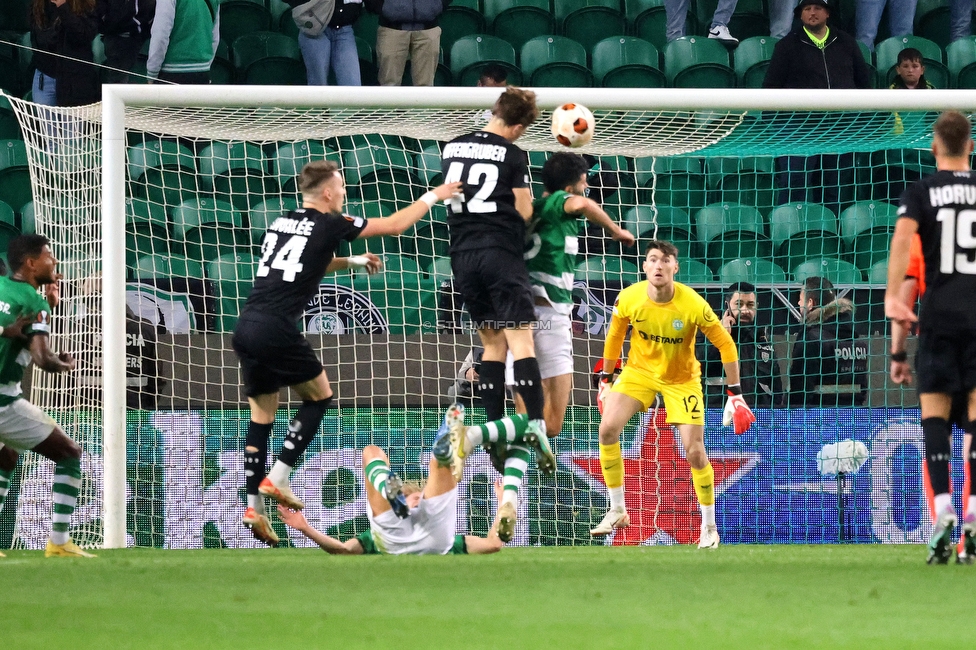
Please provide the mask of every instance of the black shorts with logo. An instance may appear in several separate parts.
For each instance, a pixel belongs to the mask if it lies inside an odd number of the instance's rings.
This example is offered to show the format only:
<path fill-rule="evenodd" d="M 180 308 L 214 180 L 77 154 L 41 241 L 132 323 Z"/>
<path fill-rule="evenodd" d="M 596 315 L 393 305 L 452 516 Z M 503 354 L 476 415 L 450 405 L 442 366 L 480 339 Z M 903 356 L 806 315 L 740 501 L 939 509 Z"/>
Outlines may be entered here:
<path fill-rule="evenodd" d="M 232 339 L 232 345 L 240 361 L 243 384 L 248 397 L 276 393 L 283 387 L 304 383 L 317 377 L 322 371 L 322 364 L 308 342 L 298 329 L 296 323 L 277 316 L 245 312 L 240 317 Z"/>
<path fill-rule="evenodd" d="M 451 253 L 451 262 L 455 283 L 455 288 L 460 294 L 476 327 L 492 329 L 510 329 L 526 325 L 536 320 L 531 284 L 522 256 L 498 248 L 459 251 Z"/>
<path fill-rule="evenodd" d="M 931 327 L 921 328 L 916 364 L 919 393 L 968 394 L 976 387 L 976 332 L 937 330 Z"/>

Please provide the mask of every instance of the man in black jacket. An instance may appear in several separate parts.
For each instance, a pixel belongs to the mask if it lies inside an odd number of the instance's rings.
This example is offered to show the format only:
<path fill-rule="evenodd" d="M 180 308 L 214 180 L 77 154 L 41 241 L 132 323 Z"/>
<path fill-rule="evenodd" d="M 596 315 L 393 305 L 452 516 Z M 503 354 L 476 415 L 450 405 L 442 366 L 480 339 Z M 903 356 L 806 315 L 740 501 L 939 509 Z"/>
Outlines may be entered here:
<path fill-rule="evenodd" d="M 854 38 L 838 29 L 829 27 L 827 23 L 831 13 L 826 0 L 802 0 L 794 11 L 802 25 L 776 44 L 763 84 L 763 88 L 800 89 L 840 89 L 871 88 L 873 84 L 870 71 Z M 801 200 L 821 204 L 839 214 L 840 210 L 840 185 L 853 185 L 853 154 L 825 154 L 811 157 L 792 156 L 777 158 L 778 184 L 781 189 L 778 200 L 779 205 Z M 806 125 L 798 121 L 797 127 L 819 128 L 823 117 L 810 115 L 812 122 Z"/>
<path fill-rule="evenodd" d="M 861 335 L 856 333 L 854 325 L 854 307 L 850 300 L 837 298 L 832 284 L 827 278 L 811 277 L 806 280 L 801 288 L 799 306 L 804 316 L 804 328 L 794 345 L 790 376 L 790 404 L 817 407 L 864 405 L 867 394 L 867 342 Z"/>
<path fill-rule="evenodd" d="M 366 0 L 366 9 L 379 15 L 379 24 L 376 40 L 376 52 L 378 68 L 378 81 L 381 86 L 401 86 L 406 60 L 411 60 L 412 81 L 414 86 L 432 86 L 439 60 L 441 29 L 438 25 L 439 17 L 452 0 Z"/>
<path fill-rule="evenodd" d="M 96 0 L 96 12 L 99 22 L 99 31 L 102 35 L 105 57 L 105 65 L 115 70 L 104 69 L 102 76 L 103 83 L 128 83 L 129 75 L 117 70 L 131 72 L 135 66 L 139 52 L 149 38 L 155 10 L 155 0 Z"/>
<path fill-rule="evenodd" d="M 746 282 L 738 282 L 730 286 L 725 293 L 722 317 L 722 323 L 735 341 L 739 352 L 740 380 L 743 394 L 749 404 L 762 408 L 782 406 L 785 400 L 779 369 L 767 328 L 758 326 L 756 322 L 757 310 L 757 294 L 755 286 Z M 722 408 L 726 398 L 720 353 L 715 346 L 703 345 L 702 364 L 702 373 L 705 378 L 706 400 L 708 406 Z"/>

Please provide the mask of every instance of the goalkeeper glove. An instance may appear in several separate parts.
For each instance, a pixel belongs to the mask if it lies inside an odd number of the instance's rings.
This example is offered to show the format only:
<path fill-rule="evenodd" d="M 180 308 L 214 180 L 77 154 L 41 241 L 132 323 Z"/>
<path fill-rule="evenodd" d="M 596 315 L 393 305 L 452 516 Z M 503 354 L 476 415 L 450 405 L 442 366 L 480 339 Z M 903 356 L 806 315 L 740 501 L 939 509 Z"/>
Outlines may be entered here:
<path fill-rule="evenodd" d="M 726 426 L 732 425 L 735 434 L 740 435 L 749 430 L 751 424 L 757 420 L 741 394 L 741 388 L 737 385 L 733 385 L 727 390 L 728 399 L 723 412 L 723 425 Z"/>
<path fill-rule="evenodd" d="M 616 375 L 622 368 L 622 361 L 618 359 L 612 372 L 608 373 L 603 371 L 604 359 L 600 358 L 596 363 L 593 370 L 593 386 L 598 389 L 597 398 L 598 411 L 602 416 L 604 408 L 604 399 L 615 379 Z"/>

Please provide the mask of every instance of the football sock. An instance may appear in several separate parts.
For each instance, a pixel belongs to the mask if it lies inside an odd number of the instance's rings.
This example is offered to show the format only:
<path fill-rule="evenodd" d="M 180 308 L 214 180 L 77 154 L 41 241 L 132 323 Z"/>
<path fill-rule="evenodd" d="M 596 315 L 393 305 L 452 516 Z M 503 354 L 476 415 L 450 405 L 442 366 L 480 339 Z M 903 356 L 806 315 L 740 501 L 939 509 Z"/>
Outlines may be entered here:
<path fill-rule="evenodd" d="M 289 424 L 288 432 L 281 451 L 278 456 L 278 461 L 288 466 L 289 470 L 299 463 L 301 456 L 316 434 L 325 413 L 333 398 L 329 397 L 323 400 L 315 401 L 303 401 L 294 418 Z M 280 484 L 272 478 L 272 483 Z"/>
<path fill-rule="evenodd" d="M 524 441 L 529 422 L 528 416 L 524 414 L 519 414 L 506 417 L 480 425 L 467 427 L 466 435 L 472 446 L 478 446 L 487 443 L 501 442 L 512 443 L 519 443 Z"/>
<path fill-rule="evenodd" d="M 259 424 L 250 420 L 245 445 L 245 480 L 247 500 L 247 506 L 255 509 L 258 514 L 265 514 L 264 498 L 258 492 L 259 485 L 266 475 L 267 449 L 268 442 L 274 424 Z"/>
<path fill-rule="evenodd" d="M 52 487 L 52 529 L 50 539 L 55 545 L 64 545 L 69 539 L 69 533 L 70 519 L 75 509 L 81 482 L 81 473 L 80 460 L 76 458 L 66 458 L 56 463 Z"/>
<path fill-rule="evenodd" d="M 952 509 L 952 503 L 951 494 L 947 493 L 939 493 L 934 496 L 934 508 L 937 517 L 948 510 Z"/>
<path fill-rule="evenodd" d="M 10 480 L 14 470 L 4 470 L 0 469 L 0 511 L 1 513 L 9 490 Z"/>
<path fill-rule="evenodd" d="M 715 505 L 700 505 L 700 509 L 702 516 L 702 520 L 703 524 L 710 526 L 716 526 L 715 515 Z"/>
<path fill-rule="evenodd" d="M 602 472 L 610 497 L 610 508 L 625 508 L 624 492 L 624 466 L 622 462 L 620 442 L 607 445 L 599 443 L 599 454 Z"/>
<path fill-rule="evenodd" d="M 710 462 L 704 468 L 700 469 L 691 468 L 693 483 L 696 495 L 701 506 L 714 506 L 714 471 Z"/>
<path fill-rule="evenodd" d="M 530 420 L 542 420 L 544 416 L 544 396 L 541 377 L 538 362 L 535 357 L 522 358 L 513 362 L 513 371 L 515 382 L 515 389 L 522 398 Z"/>
<path fill-rule="evenodd" d="M 388 478 L 391 473 L 390 467 L 387 461 L 383 459 L 373 459 L 367 463 L 364 473 L 367 479 L 384 498 L 388 498 L 386 490 L 386 483 Z"/>
<path fill-rule="evenodd" d="M 487 420 L 492 421 L 501 419 L 504 415 L 505 399 L 505 362 L 491 361 L 482 361 L 479 377 L 479 392 L 486 415 Z"/>
<path fill-rule="evenodd" d="M 922 424 L 925 447 L 925 460 L 932 494 L 937 495 L 948 494 L 950 490 L 950 483 L 949 464 L 951 457 L 951 430 L 949 422 L 942 418 L 927 418 L 922 420 Z M 939 514 L 941 510 L 936 507 L 935 514 Z"/>
<path fill-rule="evenodd" d="M 502 503 L 511 503 L 517 506 L 518 494 L 530 457 L 530 450 L 524 445 L 514 444 L 508 446 L 506 459 L 504 463 Z"/>

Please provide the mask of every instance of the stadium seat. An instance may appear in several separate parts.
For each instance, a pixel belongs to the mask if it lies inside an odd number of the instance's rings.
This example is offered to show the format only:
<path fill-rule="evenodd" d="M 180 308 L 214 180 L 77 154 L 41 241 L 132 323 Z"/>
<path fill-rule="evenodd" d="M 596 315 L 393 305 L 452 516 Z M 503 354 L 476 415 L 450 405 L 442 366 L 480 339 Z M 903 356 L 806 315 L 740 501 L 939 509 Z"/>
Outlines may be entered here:
<path fill-rule="evenodd" d="M 283 193 L 298 195 L 297 178 L 303 166 L 312 160 L 332 160 L 341 165 L 342 161 L 340 153 L 321 140 L 307 140 L 299 142 L 279 144 L 275 157 L 272 163 L 272 170 Z"/>
<path fill-rule="evenodd" d="M 254 245 L 259 245 L 264 234 L 268 227 L 273 221 L 287 212 L 298 208 L 300 204 L 299 199 L 292 197 L 276 197 L 252 206 L 248 212 L 250 240 Z"/>
<path fill-rule="evenodd" d="M 522 74 L 516 63 L 515 50 L 509 42 L 495 36 L 483 35 L 472 35 L 460 38 L 450 47 L 450 67 L 455 83 L 460 86 L 476 86 L 482 69 L 489 64 L 496 64 L 506 69 L 509 73 L 508 84 L 519 85 L 522 81 Z"/>
<path fill-rule="evenodd" d="M 772 209 L 776 201 L 774 159 L 770 157 L 745 157 L 738 160 L 735 173 L 724 173 L 727 166 L 716 168 L 709 166 L 708 171 L 709 185 L 715 184 L 715 188 L 711 192 L 711 202 L 733 202 L 756 207 L 762 214 L 768 214 Z"/>
<path fill-rule="evenodd" d="M 15 212 L 12 207 L 0 200 L 0 224 L 4 224 L 16 228 L 16 219 Z"/>
<path fill-rule="evenodd" d="M 706 183 L 700 159 L 685 157 L 647 157 L 635 159 L 635 175 L 638 187 L 638 202 L 645 205 L 652 204 L 667 205 L 685 210 L 692 213 L 705 206 L 707 202 Z"/>
<path fill-rule="evenodd" d="M 804 260 L 815 257 L 838 257 L 841 251 L 841 241 L 837 234 L 837 217 L 828 209 L 816 204 L 798 202 L 779 206 L 770 212 L 770 237 L 776 250 L 777 258 L 785 268 L 793 268 Z"/>
<path fill-rule="evenodd" d="M 433 145 L 426 148 L 415 156 L 416 162 L 416 168 L 423 185 L 427 187 L 434 187 L 442 183 L 441 152 L 440 145 Z"/>
<path fill-rule="evenodd" d="M 591 257 L 578 264 L 576 271 L 576 279 L 591 282 L 612 282 L 627 285 L 638 282 L 643 279 L 638 267 L 626 261 L 622 261 L 617 257 L 608 256 L 604 257 Z"/>
<path fill-rule="evenodd" d="M 915 12 L 915 24 L 913 34 L 931 40 L 944 49 L 950 44 L 949 40 L 951 31 L 950 20 L 950 0 L 918 0 Z"/>
<path fill-rule="evenodd" d="M 449 67 L 444 62 L 444 50 L 440 50 L 440 59 L 435 70 L 433 85 L 443 87 L 453 85 L 453 81 Z M 402 77 L 401 86 L 408 87 L 413 85 L 412 71 L 411 61 L 408 60 L 404 67 L 404 72 Z"/>
<path fill-rule="evenodd" d="M 701 252 L 688 213 L 682 209 L 664 205 L 657 205 L 656 210 L 650 206 L 638 205 L 627 211 L 622 218 L 623 225 L 637 237 L 637 252 L 641 262 L 646 252 L 646 242 L 654 238 L 669 241 L 677 247 L 682 260 L 701 256 Z M 655 235 L 655 224 L 657 228 Z"/>
<path fill-rule="evenodd" d="M 206 277 L 214 284 L 217 291 L 217 332 L 232 332 L 236 324 L 241 310 L 252 288 L 257 259 L 249 254 L 237 254 L 233 255 L 224 255 L 206 265 Z"/>
<path fill-rule="evenodd" d="M 591 56 L 593 72 L 597 86 L 610 87 L 639 88 L 657 88 L 666 86 L 666 80 L 663 73 L 659 68 L 659 53 L 652 43 L 633 37 L 611 37 L 598 42 L 593 48 Z"/>
<path fill-rule="evenodd" d="M 20 229 L 23 234 L 32 234 L 36 232 L 36 228 L 35 205 L 34 201 L 30 201 L 21 208 Z"/>
<path fill-rule="evenodd" d="M 357 38 L 364 40 L 368 44 L 373 45 L 376 43 L 376 39 L 379 23 L 379 15 L 364 10 L 353 26 L 354 32 Z M 442 48 L 449 50 L 450 48 L 444 46 L 442 41 Z"/>
<path fill-rule="evenodd" d="M 727 261 L 738 258 L 772 258 L 773 244 L 765 235 L 765 225 L 761 214 L 755 208 L 736 204 L 713 204 L 698 211 L 694 218 L 698 239 L 705 247 L 707 264 L 713 269 L 717 269 Z"/>
<path fill-rule="evenodd" d="M 897 207 L 888 203 L 877 201 L 857 202 L 841 212 L 839 220 L 841 237 L 848 246 L 852 247 L 854 239 L 864 233 L 879 231 L 889 233 L 893 231 L 897 216 Z"/>
<path fill-rule="evenodd" d="M 952 87 L 966 89 L 976 88 L 976 38 L 970 37 L 957 40 L 949 44 L 946 49 L 948 65 L 951 76 Z"/>
<path fill-rule="evenodd" d="M 413 169 L 406 152 L 401 149 L 371 145 L 361 145 L 345 154 L 343 167 L 347 185 L 351 186 L 354 195 L 365 200 L 380 200 L 388 204 L 393 212 L 416 199 L 415 195 L 421 188 L 421 182 L 413 175 Z"/>
<path fill-rule="evenodd" d="M 178 277 L 182 278 L 205 279 L 202 262 L 178 256 L 158 254 L 141 256 L 137 262 L 134 275 L 136 279 L 148 279 Z"/>
<path fill-rule="evenodd" d="M 133 197 L 147 198 L 151 203 L 173 206 L 197 195 L 200 190 L 200 179 L 196 172 L 196 164 L 194 154 L 188 147 L 171 140 L 148 140 L 142 143 L 128 148 L 126 153 L 127 161 L 127 172 Z"/>
<path fill-rule="evenodd" d="M 584 46 L 585 51 L 589 52 L 600 41 L 606 38 L 625 35 L 627 31 L 626 19 L 621 10 L 620 0 L 553 0 L 554 14 L 562 34 Z"/>
<path fill-rule="evenodd" d="M 126 220 L 126 231 L 147 233 L 160 238 L 168 239 L 170 234 L 165 208 L 158 204 L 154 204 L 144 199 L 136 198 L 127 198 L 125 202 Z"/>
<path fill-rule="evenodd" d="M 740 259 L 730 260 L 720 268 L 718 274 L 720 283 L 726 287 L 739 282 L 746 282 L 754 284 L 786 284 L 787 280 L 786 273 L 777 264 L 765 259 Z"/>
<path fill-rule="evenodd" d="M 650 42 L 661 51 L 667 44 L 666 30 L 666 12 L 663 0 L 624 0 L 625 14 L 634 36 Z M 697 32 L 693 11 L 689 11 L 686 18 L 685 33 L 689 34 Z"/>
<path fill-rule="evenodd" d="M 768 14 L 764 6 L 763 0 L 738 0 L 728 24 L 730 32 L 741 41 L 758 36 L 768 36 L 770 31 Z M 698 32 L 706 35 L 710 27 L 719 0 L 696 0 L 694 5 L 697 21 L 699 27 Z"/>
<path fill-rule="evenodd" d="M 277 194 L 279 190 L 277 181 L 266 172 L 268 167 L 262 148 L 252 143 L 238 143 L 215 142 L 201 150 L 199 157 L 199 170 L 202 177 L 218 198 L 229 201 L 239 210 L 245 210 L 260 197 Z"/>
<path fill-rule="evenodd" d="M 426 272 L 429 278 L 438 286 L 443 282 L 452 280 L 453 274 L 450 258 L 446 257 L 437 258 L 427 267 Z"/>
<path fill-rule="evenodd" d="M 920 149 L 892 149 L 872 152 L 868 166 L 871 170 L 872 176 L 871 194 L 868 198 L 897 203 L 906 187 L 916 180 L 935 171 L 935 162 L 931 152 Z M 929 129 L 938 115 L 933 112 L 904 113 L 904 120 L 920 120 L 922 128 Z"/>
<path fill-rule="evenodd" d="M 211 83 L 219 85 L 226 85 L 235 83 L 236 79 L 236 72 L 233 64 L 231 60 L 230 50 L 226 42 L 221 41 L 218 45 L 214 60 L 212 62 L 210 71 Z"/>
<path fill-rule="evenodd" d="M 852 246 L 849 247 L 850 253 L 846 256 L 857 268 L 867 272 L 875 263 L 887 260 L 890 248 L 891 234 L 886 232 L 862 233 L 853 239 Z"/>
<path fill-rule="evenodd" d="M 232 48 L 238 37 L 256 32 L 267 31 L 272 28 L 272 16 L 265 4 L 264 0 L 221 0 L 220 5 L 219 26 L 220 40 L 228 43 Z"/>
<path fill-rule="evenodd" d="M 306 70 L 297 41 L 277 32 L 256 32 L 243 35 L 233 42 L 231 49 L 233 61 L 237 71 L 238 83 L 262 85 L 303 85 L 307 83 Z"/>
<path fill-rule="evenodd" d="M 875 51 L 878 71 L 885 80 L 885 87 L 891 83 L 896 73 L 897 57 L 898 53 L 905 48 L 912 47 L 917 49 L 922 53 L 926 71 L 924 76 L 937 88 L 945 89 L 949 87 L 949 73 L 946 67 L 942 49 L 937 43 L 922 37 L 909 35 L 889 38 L 878 44 Z"/>
<path fill-rule="evenodd" d="M 356 43 L 360 66 L 360 75 L 362 85 L 378 85 L 378 70 L 373 47 L 368 41 L 356 35 Z"/>
<path fill-rule="evenodd" d="M 836 285 L 860 284 L 863 280 L 861 272 L 851 263 L 833 258 L 817 258 L 805 261 L 793 269 L 793 275 L 796 282 L 801 283 L 810 277 L 825 277 Z"/>
<path fill-rule="evenodd" d="M 222 254 L 234 253 L 239 232 L 246 243 L 241 214 L 228 203 L 208 198 L 198 198 L 186 201 L 173 209 L 171 214 L 174 238 L 185 242 L 187 257 L 197 260 L 214 259 Z"/>
<path fill-rule="evenodd" d="M 484 0 L 485 12 L 492 34 L 509 42 L 519 52 L 526 41 L 540 34 L 556 33 L 556 20 L 551 10 L 551 0 Z"/>
<path fill-rule="evenodd" d="M 480 7 L 480 0 L 453 0 L 444 10 L 438 19 L 438 23 L 442 30 L 440 43 L 443 51 L 450 52 L 451 46 L 461 37 L 486 33 L 486 18 Z"/>
<path fill-rule="evenodd" d="M 678 88 L 735 88 L 735 72 L 730 66 L 730 59 L 728 50 L 716 40 L 695 36 L 684 36 L 668 43 L 664 48 L 665 73 L 670 86 Z"/>
<path fill-rule="evenodd" d="M 563 36 L 547 35 L 533 38 L 526 42 L 522 48 L 520 61 L 523 75 L 530 86 L 554 87 L 589 87 L 593 85 L 593 75 L 587 67 L 587 56 L 585 48 L 577 42 Z"/>
<path fill-rule="evenodd" d="M 681 259 L 679 265 L 679 269 L 675 277 L 675 279 L 685 284 L 694 285 L 709 283 L 714 282 L 714 277 L 711 271 L 706 264 L 694 259 Z"/>
<path fill-rule="evenodd" d="M 450 233 L 446 224 L 441 222 L 418 223 L 413 239 L 418 265 L 422 268 L 427 268 L 437 259 L 449 256 Z M 410 231 L 405 234 L 409 237 Z"/>
<path fill-rule="evenodd" d="M 775 45 L 780 40 L 769 36 L 755 36 L 741 41 L 734 54 L 734 64 L 739 87 L 748 88 L 761 88 Z"/>
<path fill-rule="evenodd" d="M 33 199 L 25 142 L 18 140 L 0 140 L 0 200 L 8 204 L 16 211 L 20 211 L 23 206 Z"/>
<path fill-rule="evenodd" d="M 887 260 L 881 260 L 872 265 L 867 272 L 868 284 L 887 286 L 887 281 L 888 264 Z"/>

